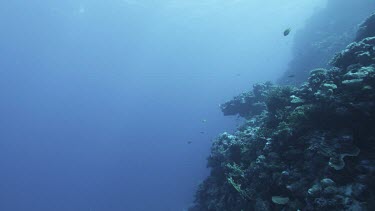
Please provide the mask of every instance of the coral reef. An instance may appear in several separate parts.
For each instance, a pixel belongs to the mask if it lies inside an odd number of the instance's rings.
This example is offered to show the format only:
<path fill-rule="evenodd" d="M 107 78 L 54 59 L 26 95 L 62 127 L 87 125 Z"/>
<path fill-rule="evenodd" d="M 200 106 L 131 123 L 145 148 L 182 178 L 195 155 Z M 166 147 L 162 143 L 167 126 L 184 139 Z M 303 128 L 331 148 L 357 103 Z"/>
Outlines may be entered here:
<path fill-rule="evenodd" d="M 195 205 L 190 209 L 203 211 L 282 210 L 375 210 L 375 66 L 375 37 L 365 37 L 347 46 L 344 50 L 335 55 L 331 62 L 332 68 L 328 69 L 321 68 L 311 70 L 306 82 L 299 87 L 273 85 L 269 82 L 255 85 L 252 91 L 244 93 L 221 106 L 224 115 L 239 115 L 245 118 L 245 122 L 234 134 L 222 133 L 213 143 L 207 164 L 211 169 L 211 174 L 197 189 Z M 375 22 L 369 21 L 371 25 L 375 27 Z"/>
<path fill-rule="evenodd" d="M 358 24 L 375 10 L 374 0 L 329 0 L 326 7 L 321 9 L 317 12 L 306 22 L 305 27 L 297 31 L 293 41 L 292 54 L 293 58 L 290 63 L 284 74 L 278 81 L 281 84 L 299 85 L 307 79 L 309 75 L 309 70 L 320 67 L 329 68 L 329 61 L 334 53 L 344 48 L 357 37 L 356 41 L 359 41 L 366 37 L 374 36 L 374 28 L 368 27 L 375 18 L 370 18 L 360 26 L 360 29 L 356 36 Z M 287 76 L 293 75 L 292 78 Z"/>
<path fill-rule="evenodd" d="M 357 42 L 367 37 L 370 37 L 375 36 L 375 14 L 374 14 L 369 17 L 361 24 L 360 24 L 356 37 L 355 41 L 357 41 Z"/>
<path fill-rule="evenodd" d="M 251 116 L 256 114 L 260 114 L 265 108 L 264 98 L 266 97 L 265 93 L 272 85 L 271 83 L 267 82 L 268 83 L 260 84 L 255 84 L 253 87 L 253 91 L 251 92 L 243 93 L 232 100 L 221 105 L 220 106 L 221 110 L 223 111 L 224 115 L 234 115 L 238 114 L 243 117 Z"/>

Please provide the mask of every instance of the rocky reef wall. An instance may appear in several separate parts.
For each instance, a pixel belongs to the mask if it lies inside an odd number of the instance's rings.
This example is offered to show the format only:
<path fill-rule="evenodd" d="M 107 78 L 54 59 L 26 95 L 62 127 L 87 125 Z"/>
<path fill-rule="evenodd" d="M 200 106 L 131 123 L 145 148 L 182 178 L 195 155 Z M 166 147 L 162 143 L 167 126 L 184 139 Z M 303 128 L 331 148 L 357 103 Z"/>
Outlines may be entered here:
<path fill-rule="evenodd" d="M 320 67 L 329 68 L 329 61 L 334 53 L 342 49 L 356 38 L 356 32 L 358 28 L 358 24 L 375 10 L 375 0 L 328 0 L 326 7 L 316 12 L 306 23 L 303 29 L 296 31 L 293 43 L 293 58 L 284 74 L 278 81 L 281 84 L 286 84 L 299 85 L 309 77 L 309 70 Z"/>
<path fill-rule="evenodd" d="M 196 193 L 195 205 L 189 211 L 232 211 L 253 210 L 258 211 L 287 210 L 375 210 L 375 36 L 372 32 L 375 26 L 375 16 L 371 16 L 361 26 L 355 41 L 331 58 L 331 68 L 320 68 L 311 70 L 306 82 L 299 86 L 279 86 L 268 83 L 254 85 L 253 90 L 240 95 L 220 106 L 225 115 L 240 115 L 247 120 L 234 134 L 221 133 L 213 143 L 208 160 L 208 166 L 211 170 L 211 174 L 199 187 Z"/>

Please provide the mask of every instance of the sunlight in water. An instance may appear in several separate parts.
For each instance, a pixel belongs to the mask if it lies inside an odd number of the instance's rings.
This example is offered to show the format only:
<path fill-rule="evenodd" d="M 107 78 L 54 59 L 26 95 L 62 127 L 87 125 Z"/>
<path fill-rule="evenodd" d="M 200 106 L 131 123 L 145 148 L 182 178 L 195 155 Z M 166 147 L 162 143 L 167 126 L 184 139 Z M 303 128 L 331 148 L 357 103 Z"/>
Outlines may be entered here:
<path fill-rule="evenodd" d="M 84 5 L 80 5 L 78 12 L 80 14 L 84 14 L 86 11 L 86 9 Z"/>

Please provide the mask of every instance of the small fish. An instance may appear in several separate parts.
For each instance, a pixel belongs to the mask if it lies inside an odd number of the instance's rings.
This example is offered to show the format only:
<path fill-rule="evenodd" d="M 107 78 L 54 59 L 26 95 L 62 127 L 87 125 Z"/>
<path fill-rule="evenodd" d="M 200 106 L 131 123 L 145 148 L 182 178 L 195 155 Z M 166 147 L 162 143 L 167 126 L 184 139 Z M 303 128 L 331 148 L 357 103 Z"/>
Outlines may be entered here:
<path fill-rule="evenodd" d="M 242 75 L 239 73 L 236 74 L 237 78 L 238 77 Z"/>
<path fill-rule="evenodd" d="M 287 76 L 290 78 L 296 77 L 294 76 L 296 75 L 292 74 Z"/>
<path fill-rule="evenodd" d="M 203 119 L 202 122 L 205 123 L 208 121 L 205 119 Z"/>
<path fill-rule="evenodd" d="M 206 133 L 204 131 L 200 131 L 201 135 L 202 134 Z"/>
<path fill-rule="evenodd" d="M 291 28 L 286 29 L 283 33 L 285 35 L 283 36 L 288 36 L 291 31 Z"/>
<path fill-rule="evenodd" d="M 191 141 L 187 141 L 187 144 L 191 144 L 193 142 Z"/>

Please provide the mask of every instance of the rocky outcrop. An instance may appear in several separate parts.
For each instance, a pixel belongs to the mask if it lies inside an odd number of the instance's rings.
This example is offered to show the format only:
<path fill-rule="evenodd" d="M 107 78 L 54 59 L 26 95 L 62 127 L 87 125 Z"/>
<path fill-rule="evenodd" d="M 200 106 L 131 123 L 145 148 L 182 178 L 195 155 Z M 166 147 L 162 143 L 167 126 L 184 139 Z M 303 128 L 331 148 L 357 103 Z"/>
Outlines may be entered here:
<path fill-rule="evenodd" d="M 267 90 L 269 90 L 273 85 L 269 82 L 262 84 L 256 84 L 253 86 L 253 90 L 252 92 L 242 93 L 241 95 L 237 96 L 232 100 L 220 105 L 220 107 L 222 111 L 225 116 L 230 115 L 239 115 L 242 117 L 248 117 L 253 116 L 259 114 L 264 110 L 266 105 L 265 105 L 264 101 L 266 96 Z"/>
<path fill-rule="evenodd" d="M 357 42 L 367 37 L 370 37 L 375 36 L 375 13 L 368 18 L 361 24 L 360 23 L 359 29 L 357 33 L 355 41 L 357 41 Z"/>
<path fill-rule="evenodd" d="M 227 115 L 241 115 L 247 120 L 234 134 L 222 133 L 213 143 L 207 166 L 211 168 L 211 174 L 200 186 L 196 194 L 196 204 L 191 210 L 211 211 L 276 210 L 375 210 L 375 58 L 375 37 L 366 37 L 347 46 L 331 60 L 332 68 L 328 69 L 322 68 L 311 70 L 306 82 L 299 87 L 285 86 L 276 86 L 269 83 L 255 85 L 252 91 L 245 93 L 222 105 L 223 112 Z"/>

